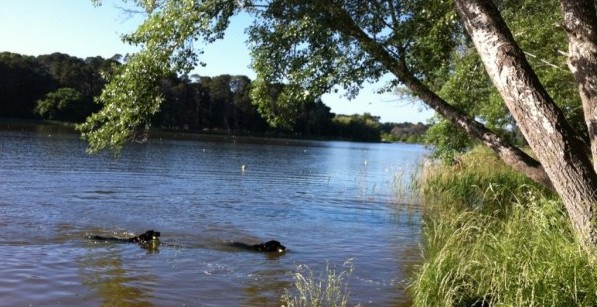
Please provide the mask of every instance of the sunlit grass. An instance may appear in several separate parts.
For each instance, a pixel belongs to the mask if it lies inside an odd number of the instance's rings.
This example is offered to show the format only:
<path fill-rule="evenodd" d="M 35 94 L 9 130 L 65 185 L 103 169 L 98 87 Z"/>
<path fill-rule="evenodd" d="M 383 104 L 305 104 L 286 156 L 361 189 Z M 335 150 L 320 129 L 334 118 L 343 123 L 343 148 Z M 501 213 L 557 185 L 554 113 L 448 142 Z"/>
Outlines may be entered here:
<path fill-rule="evenodd" d="M 392 181 L 393 197 L 393 202 L 395 205 L 395 214 L 398 216 L 405 216 L 409 219 L 420 216 L 421 210 L 418 179 L 420 176 L 420 171 L 422 170 L 422 166 L 414 166 L 412 170 L 399 170 L 394 173 Z"/>
<path fill-rule="evenodd" d="M 487 151 L 478 150 L 462 158 L 460 165 L 450 167 L 437 165 L 427 169 L 420 186 L 425 205 L 425 215 L 423 229 L 423 260 L 410 287 L 415 306 L 597 306 L 597 267 L 594 256 L 588 254 L 577 244 L 568 218 L 560 200 L 503 165 Z"/>
<path fill-rule="evenodd" d="M 352 259 L 348 259 L 343 265 L 340 271 L 330 267 L 329 263 L 327 264 L 324 272 L 317 276 L 312 269 L 305 265 L 299 265 L 296 272 L 293 273 L 294 285 L 294 289 L 290 290 L 286 289 L 285 293 L 282 297 L 282 306 L 289 307 L 303 307 L 348 306 L 349 300 L 348 282 L 347 279 L 353 271 L 354 267 Z"/>

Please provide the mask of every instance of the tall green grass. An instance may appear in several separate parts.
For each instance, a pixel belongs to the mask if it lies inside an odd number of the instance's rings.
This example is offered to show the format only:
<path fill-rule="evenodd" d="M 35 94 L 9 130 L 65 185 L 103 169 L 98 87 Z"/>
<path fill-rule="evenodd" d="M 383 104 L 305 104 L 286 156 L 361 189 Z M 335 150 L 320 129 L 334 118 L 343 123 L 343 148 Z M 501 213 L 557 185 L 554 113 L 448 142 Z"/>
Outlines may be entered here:
<path fill-rule="evenodd" d="M 414 306 L 597 306 L 597 264 L 594 256 L 589 254 L 577 244 L 567 216 L 560 201 L 554 196 L 503 165 L 491 154 L 486 151 L 477 149 L 463 157 L 456 166 L 431 165 L 427 167 L 419 184 L 425 208 L 423 230 L 423 263 L 418 269 L 410 287 Z"/>
<path fill-rule="evenodd" d="M 321 275 L 317 275 L 307 266 L 303 265 L 299 265 L 296 272 L 293 273 L 294 285 L 293 294 L 287 289 L 281 299 L 283 307 L 341 307 L 348 306 L 349 298 L 348 283 L 346 279 L 350 276 L 354 268 L 351 258 L 343 264 L 343 268 L 339 270 L 330 267 L 329 262 L 326 266 L 325 270 Z"/>

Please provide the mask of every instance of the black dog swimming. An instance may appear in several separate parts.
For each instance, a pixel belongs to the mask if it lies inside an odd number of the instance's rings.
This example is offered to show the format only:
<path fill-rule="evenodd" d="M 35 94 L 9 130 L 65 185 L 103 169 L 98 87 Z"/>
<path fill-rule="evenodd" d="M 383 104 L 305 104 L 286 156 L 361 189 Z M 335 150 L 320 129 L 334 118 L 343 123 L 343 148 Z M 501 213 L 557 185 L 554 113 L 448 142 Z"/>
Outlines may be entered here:
<path fill-rule="evenodd" d="M 101 241 L 118 242 L 138 243 L 142 244 L 146 244 L 152 242 L 159 242 L 160 233 L 153 230 L 149 230 L 144 233 L 140 235 L 129 238 L 107 237 L 96 235 L 88 236 L 89 239 Z"/>
<path fill-rule="evenodd" d="M 258 252 L 277 253 L 284 253 L 287 248 L 278 241 L 272 240 L 266 242 L 252 245 L 240 242 L 234 242 L 230 244 L 230 246 Z"/>

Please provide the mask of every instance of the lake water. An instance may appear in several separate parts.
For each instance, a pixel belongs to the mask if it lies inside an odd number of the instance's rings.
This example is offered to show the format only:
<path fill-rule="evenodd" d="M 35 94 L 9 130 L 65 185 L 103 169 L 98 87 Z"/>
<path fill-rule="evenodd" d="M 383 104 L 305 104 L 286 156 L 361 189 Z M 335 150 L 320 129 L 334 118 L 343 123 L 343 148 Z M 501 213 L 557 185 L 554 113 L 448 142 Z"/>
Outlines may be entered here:
<path fill-rule="evenodd" d="M 131 144 L 118 159 L 108 154 L 89 156 L 85 153 L 85 144 L 74 134 L 42 126 L 9 128 L 0 124 L 0 305 L 13 306 L 83 305 L 198 306 L 277 306 L 285 288 L 292 289 L 292 274 L 299 265 L 307 265 L 318 275 L 328 264 L 340 271 L 345 260 L 352 259 L 354 270 L 348 281 L 351 303 L 366 306 L 388 306 L 409 305 L 404 289 L 410 267 L 419 260 L 420 217 L 417 202 L 403 192 L 426 152 L 419 145 L 273 140 L 255 138 L 209 137 L 153 139 L 143 144 Z M 162 240 L 157 249 L 149 250 L 136 245 L 95 242 L 85 237 L 91 234 L 124 236 L 150 229 L 160 231 Z M 273 239 L 280 241 L 287 247 L 287 253 L 277 256 L 235 250 L 226 245 L 232 241 L 258 243 Z"/>

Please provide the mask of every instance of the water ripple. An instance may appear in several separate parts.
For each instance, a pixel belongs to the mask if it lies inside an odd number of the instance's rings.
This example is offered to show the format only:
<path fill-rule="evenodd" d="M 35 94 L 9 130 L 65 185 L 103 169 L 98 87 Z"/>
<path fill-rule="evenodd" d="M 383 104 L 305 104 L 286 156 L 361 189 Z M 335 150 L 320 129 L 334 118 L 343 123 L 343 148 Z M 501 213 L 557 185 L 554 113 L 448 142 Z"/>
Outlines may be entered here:
<path fill-rule="evenodd" d="M 102 305 L 136 304 L 147 305 L 193 304 L 199 301 L 206 306 L 233 305 L 275 305 L 284 288 L 291 287 L 291 273 L 299 263 L 321 269 L 327 262 L 340 263 L 354 257 L 355 271 L 350 290 L 356 303 L 367 305 L 388 305 L 406 299 L 402 288 L 408 267 L 418 259 L 419 213 L 416 204 L 405 203 L 398 195 L 424 153 L 423 147 L 410 145 L 331 142 L 257 142 L 198 140 L 154 140 L 147 144 L 132 144 L 118 159 L 109 155 L 87 156 L 84 145 L 76 135 L 19 131 L 0 131 L 0 227 L 4 233 L 0 240 L 0 259 L 4 259 L 0 272 L 0 296 L 6 305 Z M 133 244 L 96 244 L 85 238 L 90 234 L 132 235 L 150 229 L 162 231 L 162 244 L 152 251 Z M 282 241 L 289 250 L 283 257 L 268 257 L 262 254 L 241 252 L 225 247 L 231 241 L 257 243 L 271 239 Z"/>

